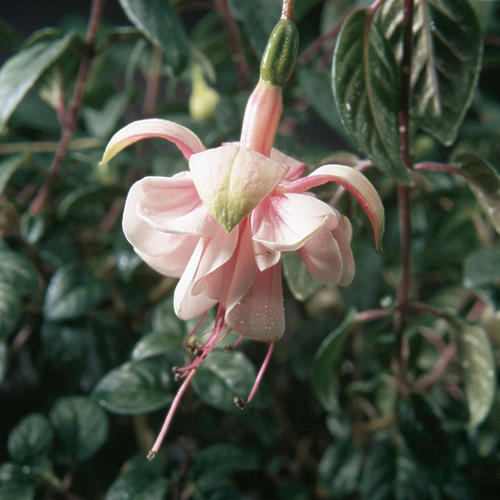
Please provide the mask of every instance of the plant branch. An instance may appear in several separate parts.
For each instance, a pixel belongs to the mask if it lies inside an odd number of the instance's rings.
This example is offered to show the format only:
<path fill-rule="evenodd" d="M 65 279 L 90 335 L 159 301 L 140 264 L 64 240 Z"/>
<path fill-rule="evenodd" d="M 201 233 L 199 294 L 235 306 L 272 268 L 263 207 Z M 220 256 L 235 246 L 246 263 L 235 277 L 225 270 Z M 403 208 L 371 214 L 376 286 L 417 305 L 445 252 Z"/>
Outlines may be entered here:
<path fill-rule="evenodd" d="M 228 0 L 216 0 L 216 5 L 221 17 L 229 38 L 231 48 L 233 52 L 233 60 L 236 67 L 239 89 L 247 89 L 250 87 L 249 80 L 249 69 L 248 69 L 241 39 L 239 33 L 237 24 L 229 9 Z"/>
<path fill-rule="evenodd" d="M 30 207 L 31 214 L 37 215 L 42 209 L 50 194 L 54 180 L 58 173 L 66 154 L 76 128 L 77 118 L 81 103 L 84 87 L 88 73 L 91 59 L 93 55 L 98 26 L 101 18 L 104 0 L 93 0 L 88 25 L 86 39 L 86 49 L 80 63 L 70 108 L 65 114 L 62 125 L 63 129 L 59 143 L 51 165 L 49 170 L 49 174 L 46 182 L 38 192 Z"/>

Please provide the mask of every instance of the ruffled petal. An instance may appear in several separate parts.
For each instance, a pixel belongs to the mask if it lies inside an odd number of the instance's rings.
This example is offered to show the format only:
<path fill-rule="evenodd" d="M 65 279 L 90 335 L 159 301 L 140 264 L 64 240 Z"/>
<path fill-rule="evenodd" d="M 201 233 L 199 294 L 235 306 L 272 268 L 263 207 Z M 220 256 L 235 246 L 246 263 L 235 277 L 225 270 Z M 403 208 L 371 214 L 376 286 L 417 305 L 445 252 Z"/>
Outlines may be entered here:
<path fill-rule="evenodd" d="M 190 130 L 176 123 L 170 121 L 159 119 L 145 119 L 132 122 L 115 133 L 110 140 L 104 152 L 101 164 L 105 163 L 112 159 L 114 156 L 125 148 L 134 143 L 147 138 L 159 137 L 172 142 L 179 148 L 188 161 L 191 155 L 206 150 L 200 139 Z"/>
<path fill-rule="evenodd" d="M 284 329 L 284 316 L 281 277 L 281 266 L 277 264 L 263 272 L 259 272 L 250 290 L 238 301 L 227 306 L 225 321 L 232 329 L 244 336 L 258 341 L 269 342 L 274 342 L 282 336 Z"/>
<path fill-rule="evenodd" d="M 328 285 L 338 284 L 342 277 L 344 264 L 340 248 L 330 229 L 327 224 L 321 231 L 308 241 L 298 251 L 310 273 L 317 280 Z"/>
<path fill-rule="evenodd" d="M 146 177 L 139 181 L 142 188 L 142 196 L 138 199 L 137 210 L 138 216 L 158 231 L 170 233 L 207 237 L 213 235 L 219 226 L 207 210 L 199 197 L 189 172 L 183 172 L 172 177 Z"/>
<path fill-rule="evenodd" d="M 253 211 L 252 216 L 253 239 L 272 250 L 279 251 L 294 251 L 302 246 L 320 230 L 322 226 L 332 220 L 335 221 L 338 217 L 336 212 L 325 203 L 309 194 L 285 193 L 273 193 Z"/>
<path fill-rule="evenodd" d="M 380 248 L 382 238 L 384 229 L 384 209 L 378 193 L 370 182 L 364 175 L 354 168 L 341 165 L 335 165 L 332 164 L 319 167 L 308 176 L 289 183 L 284 183 L 280 188 L 287 192 L 301 193 L 315 187 L 329 182 L 333 182 L 342 186 L 352 194 L 360 204 L 369 218 L 372 227 L 377 248 Z"/>

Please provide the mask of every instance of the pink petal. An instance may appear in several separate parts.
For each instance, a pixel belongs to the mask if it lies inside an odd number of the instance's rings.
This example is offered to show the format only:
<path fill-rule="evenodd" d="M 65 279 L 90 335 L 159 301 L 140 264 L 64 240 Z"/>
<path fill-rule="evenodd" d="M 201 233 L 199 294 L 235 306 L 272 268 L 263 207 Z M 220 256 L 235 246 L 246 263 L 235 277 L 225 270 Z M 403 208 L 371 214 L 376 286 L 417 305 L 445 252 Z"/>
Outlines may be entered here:
<path fill-rule="evenodd" d="M 274 189 L 286 173 L 286 166 L 274 161 L 258 152 L 238 146 L 228 145 L 198 153 L 192 156 L 189 163 L 195 185 L 201 199 L 212 216 L 229 232 Z"/>
<path fill-rule="evenodd" d="M 254 241 L 260 242 L 271 250 L 280 251 L 294 251 L 301 247 L 307 240 L 311 238 L 331 219 L 337 219 L 337 213 L 330 207 L 310 194 L 284 193 L 275 192 L 265 200 L 252 212 L 252 229 Z"/>
<path fill-rule="evenodd" d="M 343 261 L 340 248 L 330 229 L 329 230 L 328 225 L 323 227 L 321 231 L 308 241 L 298 251 L 309 271 L 312 276 L 319 281 L 328 285 L 332 285 L 336 284 L 341 280 L 343 272 Z"/>
<path fill-rule="evenodd" d="M 258 272 L 255 281 L 249 291 L 237 302 L 228 305 L 225 318 L 227 324 L 234 330 L 244 336 L 258 341 L 269 342 L 274 342 L 282 336 L 284 329 L 284 320 L 283 301 L 281 283 L 281 268 L 278 264 L 262 272 Z"/>
<path fill-rule="evenodd" d="M 339 246 L 341 252 L 343 263 L 342 276 L 338 284 L 342 286 L 346 286 L 350 284 L 355 274 L 355 264 L 350 245 L 352 234 L 352 229 L 351 224 L 348 218 L 342 215 L 338 225 L 332 232 L 332 234 Z"/>
<path fill-rule="evenodd" d="M 195 188 L 189 172 L 183 172 L 172 177 L 145 177 L 140 182 L 143 193 L 137 205 L 137 212 L 140 217 L 158 231 L 206 237 L 212 236 L 219 226 L 209 213 L 201 201 Z"/>
<path fill-rule="evenodd" d="M 258 267 L 259 271 L 263 271 L 277 264 L 281 257 L 281 252 L 272 250 L 261 243 L 254 240 L 253 243 L 253 249 L 254 253 L 255 261 Z"/>
<path fill-rule="evenodd" d="M 287 166 L 288 170 L 283 180 L 292 181 L 297 179 L 302 176 L 306 168 L 306 164 L 287 155 L 276 149 L 272 148 L 270 157 L 274 160 Z"/>
<path fill-rule="evenodd" d="M 123 149 L 134 143 L 147 138 L 159 137 L 172 142 L 179 148 L 188 161 L 192 154 L 206 150 L 200 139 L 190 130 L 176 123 L 170 121 L 159 119 L 145 119 L 132 122 L 115 133 L 109 142 L 104 152 L 101 164 L 107 162 Z"/>
<path fill-rule="evenodd" d="M 283 185 L 283 189 L 287 192 L 303 192 L 312 188 L 329 182 L 333 182 L 341 185 L 351 193 L 361 205 L 368 217 L 371 223 L 377 248 L 380 248 L 384 227 L 384 209 L 378 193 L 368 179 L 361 173 L 354 168 L 341 165 L 324 165 L 315 170 L 308 176 Z"/>
<path fill-rule="evenodd" d="M 182 319 L 189 319 L 198 316 L 217 303 L 218 299 L 208 295 L 205 278 L 212 273 L 225 265 L 231 258 L 235 250 L 238 238 L 238 229 L 227 235 L 220 227 L 213 237 L 200 240 L 176 288 L 174 295 L 174 306 L 177 316 Z"/>

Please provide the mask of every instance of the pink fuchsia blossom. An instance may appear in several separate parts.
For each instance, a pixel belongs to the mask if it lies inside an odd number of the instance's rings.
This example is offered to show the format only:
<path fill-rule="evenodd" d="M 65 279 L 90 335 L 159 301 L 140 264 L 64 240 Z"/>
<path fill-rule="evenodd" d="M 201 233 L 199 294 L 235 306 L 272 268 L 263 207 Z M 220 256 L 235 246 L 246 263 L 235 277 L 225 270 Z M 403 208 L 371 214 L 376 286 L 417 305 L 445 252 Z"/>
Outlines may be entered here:
<path fill-rule="evenodd" d="M 140 257 L 154 269 L 164 275 L 180 278 L 174 294 L 174 308 L 179 318 L 187 320 L 201 315 L 218 303 L 225 312 L 224 323 L 243 336 L 260 341 L 273 342 L 280 338 L 284 330 L 280 261 L 281 253 L 297 251 L 313 277 L 328 285 L 349 285 L 354 275 L 354 263 L 350 245 L 352 231 L 350 222 L 334 208 L 314 196 L 307 190 L 329 182 L 340 184 L 353 194 L 367 213 L 378 241 L 383 225 L 383 208 L 377 193 L 369 181 L 358 170 L 342 165 L 324 165 L 303 178 L 305 165 L 273 149 L 269 157 L 236 143 L 206 150 L 195 134 L 182 126 L 165 120 L 149 119 L 132 123 L 122 129 L 112 138 L 104 155 L 104 162 L 133 142 L 149 137 L 161 137 L 175 143 L 189 162 L 189 170 L 170 177 L 145 177 L 133 185 L 127 198 L 123 220 L 124 233 Z"/>

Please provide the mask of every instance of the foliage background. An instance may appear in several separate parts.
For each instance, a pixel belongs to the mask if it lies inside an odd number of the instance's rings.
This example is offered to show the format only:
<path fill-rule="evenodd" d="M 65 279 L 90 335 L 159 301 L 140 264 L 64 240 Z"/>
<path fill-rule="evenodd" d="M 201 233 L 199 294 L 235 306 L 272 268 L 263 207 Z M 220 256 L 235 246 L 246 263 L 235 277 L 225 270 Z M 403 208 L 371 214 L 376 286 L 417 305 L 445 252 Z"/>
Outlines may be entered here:
<path fill-rule="evenodd" d="M 352 7 L 368 8 L 370 1 L 296 0 L 296 18 L 301 38 L 297 69 L 285 90 L 284 114 L 276 143 L 281 150 L 307 162 L 310 168 L 329 162 L 379 167 L 364 170 L 382 195 L 387 215 L 383 254 L 374 250 L 366 221 L 349 197 L 340 197 L 339 207 L 353 222 L 357 275 L 350 288 L 328 290 L 309 280 L 296 260 L 285 259 L 287 331 L 277 348 L 257 398 L 243 413 L 232 404 L 233 396 L 247 394 L 267 346 L 246 341 L 238 351 L 218 350 L 204 363 L 178 413 L 161 454 L 150 464 L 144 458 L 176 389 L 170 369 L 187 361 L 181 342 L 192 326 L 174 317 L 170 296 L 176 281 L 160 277 L 142 264 L 122 235 L 120 221 L 124 198 L 133 181 L 145 175 L 170 175 L 186 167 L 183 157 L 170 145 L 155 140 L 123 152 L 110 165 L 98 166 L 106 140 L 123 124 L 148 115 L 170 119 L 192 128 L 207 146 L 238 139 L 245 102 L 257 78 L 260 53 L 281 9 L 278 0 L 184 1 L 108 0 L 102 15 L 89 16 L 97 28 L 95 37 L 87 30 L 89 5 L 23 40 L 11 11 L 0 22 L 0 42 L 5 61 L 0 70 L 0 333 L 0 495 L 1 499 L 62 498 L 201 498 L 281 498 L 454 499 L 485 498 L 500 487 L 500 404 L 495 383 L 500 341 L 498 215 L 500 208 L 499 156 L 500 106 L 498 102 L 500 11 L 499 2 L 430 0 L 431 24 L 415 32 L 414 60 L 425 70 L 436 70 L 448 87 L 438 89 L 447 111 L 430 121 L 424 98 L 430 84 L 424 77 L 415 84 L 409 110 L 411 163 L 415 166 L 411 196 L 411 277 L 405 309 L 398 306 L 401 273 L 400 194 L 408 165 L 399 157 L 400 45 L 402 1 L 387 0 L 373 19 L 378 32 L 367 41 L 379 51 L 364 65 L 360 56 L 348 67 L 349 50 L 363 50 L 366 41 L 354 22 L 365 22 L 370 10 L 357 10 L 339 33 Z M 434 37 L 433 53 L 422 49 L 422 34 Z M 335 192 L 322 189 L 318 195 L 330 200 Z M 372 113 L 360 104 L 371 95 Z M 415 1 L 416 23 L 424 4 Z M 337 105 L 332 94 L 332 58 Z M 392 69 L 387 78 L 378 78 L 385 67 Z M 393 321 L 404 310 L 404 325 Z M 355 117 L 348 106 L 360 106 Z M 77 82 L 84 83 L 80 100 Z"/>

